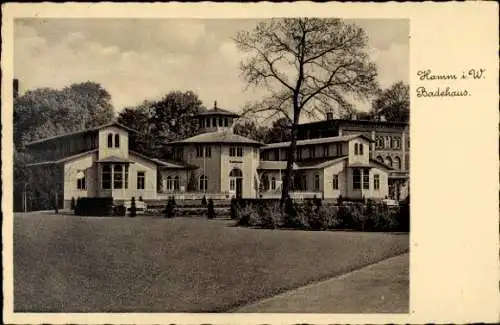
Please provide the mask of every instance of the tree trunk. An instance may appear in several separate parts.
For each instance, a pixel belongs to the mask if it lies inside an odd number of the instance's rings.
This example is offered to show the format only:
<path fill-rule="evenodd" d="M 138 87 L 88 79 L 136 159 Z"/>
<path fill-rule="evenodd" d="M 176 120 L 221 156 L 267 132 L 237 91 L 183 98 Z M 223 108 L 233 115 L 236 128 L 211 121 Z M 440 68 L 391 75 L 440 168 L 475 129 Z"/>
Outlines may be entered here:
<path fill-rule="evenodd" d="M 291 140 L 290 145 L 288 149 L 287 164 L 285 174 L 282 190 L 281 201 L 281 206 L 289 196 L 291 181 L 293 170 L 293 164 L 295 160 L 295 151 L 297 139 L 298 127 L 297 128 L 299 113 L 294 113 L 294 120 L 292 125 Z M 294 109 L 295 112 L 298 110 Z"/>

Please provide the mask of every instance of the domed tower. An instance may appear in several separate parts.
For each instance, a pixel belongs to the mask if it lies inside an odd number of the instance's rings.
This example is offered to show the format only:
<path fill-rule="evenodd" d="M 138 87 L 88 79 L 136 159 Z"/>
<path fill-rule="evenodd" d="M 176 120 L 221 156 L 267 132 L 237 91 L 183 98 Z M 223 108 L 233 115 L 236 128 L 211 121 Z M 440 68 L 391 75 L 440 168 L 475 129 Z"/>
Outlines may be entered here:
<path fill-rule="evenodd" d="M 196 115 L 198 122 L 199 128 L 202 133 L 222 131 L 226 131 L 232 132 L 234 120 L 240 116 L 237 114 L 217 107 L 217 103 L 215 100 L 213 109 L 202 112 Z"/>

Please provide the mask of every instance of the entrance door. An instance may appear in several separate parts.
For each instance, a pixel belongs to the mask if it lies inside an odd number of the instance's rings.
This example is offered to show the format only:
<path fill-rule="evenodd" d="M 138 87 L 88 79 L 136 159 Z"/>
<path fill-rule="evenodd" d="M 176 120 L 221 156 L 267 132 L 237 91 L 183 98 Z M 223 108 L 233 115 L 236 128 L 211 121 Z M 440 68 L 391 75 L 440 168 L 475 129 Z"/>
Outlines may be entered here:
<path fill-rule="evenodd" d="M 236 178 L 236 196 L 237 198 L 241 198 L 242 196 L 242 180 L 244 179 L 240 178 Z"/>

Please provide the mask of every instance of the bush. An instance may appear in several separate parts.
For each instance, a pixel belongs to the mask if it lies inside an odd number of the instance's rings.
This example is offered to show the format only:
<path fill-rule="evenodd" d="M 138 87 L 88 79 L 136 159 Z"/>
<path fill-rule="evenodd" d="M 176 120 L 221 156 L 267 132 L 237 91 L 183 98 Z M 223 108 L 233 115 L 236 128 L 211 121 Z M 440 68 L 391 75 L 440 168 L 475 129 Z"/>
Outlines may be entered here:
<path fill-rule="evenodd" d="M 214 204 L 213 199 L 210 198 L 208 201 L 207 210 L 207 215 L 208 219 L 214 219 L 216 215 L 214 207 Z"/>
<path fill-rule="evenodd" d="M 259 222 L 258 226 L 267 229 L 275 229 L 280 227 L 285 215 L 284 210 L 280 205 L 280 204 L 275 202 L 271 202 L 271 203 L 264 207 L 264 205 L 260 210 L 261 213 L 258 214 L 259 218 Z"/>
<path fill-rule="evenodd" d="M 136 217 L 137 210 L 136 206 L 135 197 L 132 197 L 131 202 L 130 213 L 130 217 L 132 218 Z"/>
<path fill-rule="evenodd" d="M 75 199 L 73 196 L 71 199 L 70 206 L 71 210 L 75 210 L 76 202 L 75 204 Z"/>
<path fill-rule="evenodd" d="M 75 215 L 84 216 L 113 216 L 113 197 L 83 197 L 78 199 L 75 208 Z"/>
<path fill-rule="evenodd" d="M 126 214 L 126 209 L 124 205 L 120 205 L 118 206 L 114 206 L 113 209 L 113 215 L 116 216 L 125 216 Z"/>
<path fill-rule="evenodd" d="M 283 217 L 282 226 L 288 228 L 296 229 L 305 227 L 307 218 L 307 213 L 304 213 L 303 209 L 299 207 L 295 204 L 291 198 L 287 198 L 285 201 L 285 207 Z"/>
<path fill-rule="evenodd" d="M 257 212 L 254 207 L 251 206 L 253 205 L 248 204 L 239 209 L 239 220 L 237 224 L 237 225 L 242 226 L 253 226 L 257 224 L 259 216 L 258 216 Z"/>

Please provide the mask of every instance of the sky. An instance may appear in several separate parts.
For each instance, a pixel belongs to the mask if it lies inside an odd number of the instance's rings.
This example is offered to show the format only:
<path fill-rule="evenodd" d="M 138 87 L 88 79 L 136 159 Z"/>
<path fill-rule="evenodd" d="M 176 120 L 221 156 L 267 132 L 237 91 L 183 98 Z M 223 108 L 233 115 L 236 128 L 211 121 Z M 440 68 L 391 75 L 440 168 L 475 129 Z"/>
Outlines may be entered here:
<path fill-rule="evenodd" d="M 240 111 L 246 103 L 260 99 L 263 93 L 250 89 L 245 90 L 246 85 L 240 74 L 239 66 L 242 56 L 231 38 L 240 30 L 251 30 L 259 20 L 235 19 L 73 19 L 16 19 L 14 33 L 14 76 L 19 79 L 21 92 L 36 88 L 47 87 L 60 89 L 73 83 L 92 81 L 99 83 L 111 94 L 113 105 L 117 111 L 140 103 L 146 100 L 158 99 L 172 90 L 191 90 L 198 94 L 204 105 L 210 109 L 216 100 L 219 107 L 234 111 Z M 400 80 L 409 82 L 409 20 L 362 19 L 347 21 L 363 28 L 368 36 L 369 53 L 378 70 L 378 80 L 383 89 Z M 356 102 L 356 108 L 367 111 L 370 102 Z"/>

